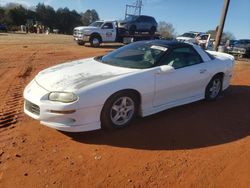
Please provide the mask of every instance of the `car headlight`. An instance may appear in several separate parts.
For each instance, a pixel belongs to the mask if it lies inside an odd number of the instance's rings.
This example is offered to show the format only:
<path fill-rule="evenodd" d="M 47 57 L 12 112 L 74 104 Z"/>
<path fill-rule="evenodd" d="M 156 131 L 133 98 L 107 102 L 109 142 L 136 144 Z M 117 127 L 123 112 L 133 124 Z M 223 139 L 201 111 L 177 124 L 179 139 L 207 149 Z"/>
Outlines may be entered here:
<path fill-rule="evenodd" d="M 75 101 L 79 98 L 73 93 L 69 92 L 51 92 L 48 97 L 49 100 L 52 101 L 56 101 L 66 103 L 70 103 Z"/>

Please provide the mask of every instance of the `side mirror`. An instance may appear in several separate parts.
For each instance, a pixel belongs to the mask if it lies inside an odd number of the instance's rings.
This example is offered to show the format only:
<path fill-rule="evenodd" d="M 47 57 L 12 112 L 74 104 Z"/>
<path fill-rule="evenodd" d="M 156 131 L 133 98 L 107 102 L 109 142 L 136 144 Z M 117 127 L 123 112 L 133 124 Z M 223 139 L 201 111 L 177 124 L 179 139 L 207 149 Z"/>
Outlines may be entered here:
<path fill-rule="evenodd" d="M 168 65 L 163 65 L 159 67 L 158 75 L 159 74 L 164 74 L 171 73 L 175 72 L 175 70 L 172 66 Z"/>
<path fill-rule="evenodd" d="M 104 24 L 103 29 L 108 29 L 108 27 L 109 26 L 105 25 Z"/>

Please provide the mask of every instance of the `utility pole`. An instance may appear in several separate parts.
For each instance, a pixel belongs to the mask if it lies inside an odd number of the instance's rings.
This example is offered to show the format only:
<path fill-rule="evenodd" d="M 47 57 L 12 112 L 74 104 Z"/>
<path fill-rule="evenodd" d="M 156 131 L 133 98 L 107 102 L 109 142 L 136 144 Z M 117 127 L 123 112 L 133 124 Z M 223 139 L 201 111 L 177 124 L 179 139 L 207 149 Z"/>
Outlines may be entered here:
<path fill-rule="evenodd" d="M 135 13 L 135 15 L 137 11 L 139 16 L 140 15 L 141 15 L 142 1 L 143 0 L 137 0 L 136 5 L 137 9 L 136 7 Z"/>
<path fill-rule="evenodd" d="M 126 5 L 125 16 L 125 18 L 129 16 L 137 15 L 141 15 L 141 11 L 143 4 L 142 5 L 142 0 L 136 0 L 136 2 L 132 5 Z"/>
<path fill-rule="evenodd" d="M 230 0 L 224 0 L 224 4 L 221 17 L 220 22 L 220 26 L 219 24 L 218 30 L 216 34 L 216 37 L 214 49 L 215 50 L 217 51 L 218 49 L 218 47 L 221 41 L 221 37 L 223 32 L 225 22 L 228 10 L 229 4 L 230 4 Z"/>

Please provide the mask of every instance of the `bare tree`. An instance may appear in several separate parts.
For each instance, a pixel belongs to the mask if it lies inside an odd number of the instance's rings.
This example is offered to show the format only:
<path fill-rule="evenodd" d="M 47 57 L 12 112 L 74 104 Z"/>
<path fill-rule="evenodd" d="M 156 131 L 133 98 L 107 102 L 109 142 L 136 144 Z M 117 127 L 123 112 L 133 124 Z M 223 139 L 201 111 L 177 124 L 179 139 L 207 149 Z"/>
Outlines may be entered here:
<path fill-rule="evenodd" d="M 161 36 L 166 39 L 172 39 L 176 37 L 176 32 L 172 24 L 170 23 L 168 23 L 164 21 L 160 21 L 158 25 L 158 31 Z"/>
<path fill-rule="evenodd" d="M 234 34 L 230 32 L 223 32 L 221 40 L 221 42 L 226 42 L 228 40 L 234 40 L 235 38 Z M 207 30 L 209 31 L 205 32 L 211 34 L 211 38 L 215 39 L 216 35 L 216 30 Z"/>
<path fill-rule="evenodd" d="M 94 22 L 95 21 L 99 20 L 99 16 L 97 12 L 95 11 L 97 10 L 91 9 L 93 10 L 88 9 L 85 13 L 82 14 L 82 21 L 83 25 L 88 25 Z"/>

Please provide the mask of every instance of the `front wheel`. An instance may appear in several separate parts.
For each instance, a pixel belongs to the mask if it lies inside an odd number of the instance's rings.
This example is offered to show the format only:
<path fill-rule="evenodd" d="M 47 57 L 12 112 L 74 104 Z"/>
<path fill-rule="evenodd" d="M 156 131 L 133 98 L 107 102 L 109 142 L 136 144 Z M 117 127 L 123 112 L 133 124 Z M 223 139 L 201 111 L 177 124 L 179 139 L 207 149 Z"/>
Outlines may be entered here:
<path fill-rule="evenodd" d="M 90 38 L 90 43 L 92 47 L 99 47 L 101 43 L 101 41 L 99 37 L 98 36 L 94 36 Z"/>
<path fill-rule="evenodd" d="M 215 100 L 220 94 L 222 90 L 222 76 L 218 75 L 216 76 L 214 76 L 209 83 L 206 88 L 205 95 L 205 99 L 209 101 Z"/>
<path fill-rule="evenodd" d="M 102 127 L 110 129 L 117 128 L 122 128 L 128 125 L 132 121 L 135 116 L 137 112 L 138 106 L 138 97 L 134 94 L 130 92 L 121 92 L 113 95 L 108 99 L 104 105 L 101 115 L 101 119 Z"/>
<path fill-rule="evenodd" d="M 85 42 L 81 41 L 77 41 L 77 44 L 83 46 L 81 45 L 85 45 Z"/>

